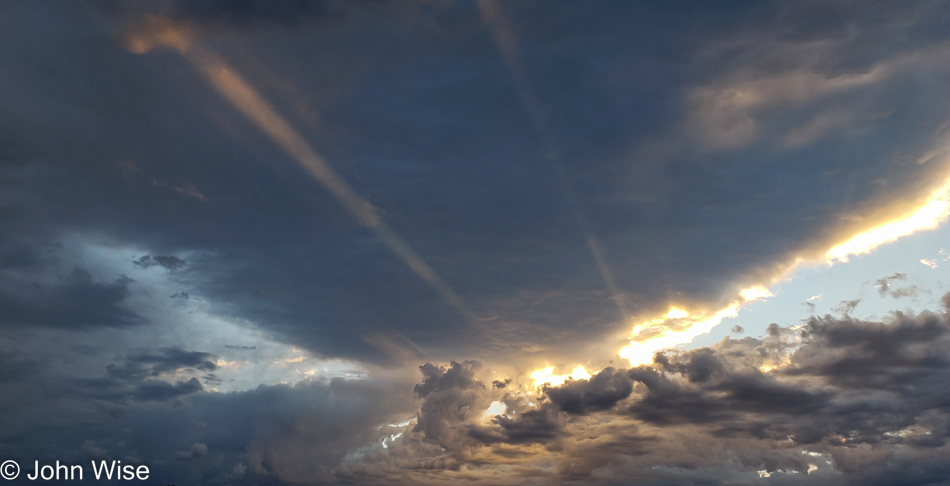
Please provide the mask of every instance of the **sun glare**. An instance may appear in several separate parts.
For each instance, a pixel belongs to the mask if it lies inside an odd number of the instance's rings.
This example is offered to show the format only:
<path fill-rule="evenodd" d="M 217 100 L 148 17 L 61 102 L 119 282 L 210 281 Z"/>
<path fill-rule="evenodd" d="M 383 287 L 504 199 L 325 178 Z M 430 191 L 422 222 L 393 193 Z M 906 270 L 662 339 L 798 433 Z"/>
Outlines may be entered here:
<path fill-rule="evenodd" d="M 655 354 L 662 350 L 691 342 L 695 337 L 707 333 L 727 318 L 735 317 L 744 304 L 772 296 L 771 292 L 763 286 L 754 286 L 739 291 L 740 298 L 712 314 L 704 313 L 692 315 L 687 311 L 675 307 L 670 309 L 665 318 L 649 320 L 635 326 L 631 336 L 631 343 L 619 351 L 620 357 L 628 360 L 634 366 L 651 363 Z"/>
<path fill-rule="evenodd" d="M 555 366 L 549 366 L 532 372 L 529 376 L 534 381 L 536 389 L 546 385 L 559 386 L 565 383 L 568 379 L 573 380 L 586 380 L 591 378 L 591 376 L 584 366 L 578 365 L 572 370 L 570 374 L 558 375 L 554 374 Z"/>
<path fill-rule="evenodd" d="M 666 315 L 666 319 L 677 319 L 684 318 L 688 316 L 688 312 L 682 309 L 677 308 L 673 306 Z"/>
<path fill-rule="evenodd" d="M 665 315 L 640 322 L 632 328 L 630 344 L 621 349 L 618 355 L 634 366 L 652 363 L 657 352 L 689 343 L 698 336 L 708 333 L 725 319 L 736 317 L 741 308 L 752 302 L 773 296 L 772 292 L 764 285 L 759 284 L 740 290 L 736 299 L 714 313 L 702 312 L 693 313 L 680 307 L 671 307 Z M 834 246 L 824 254 L 827 264 L 848 261 L 849 256 L 869 253 L 880 246 L 916 232 L 936 228 L 950 217 L 950 178 L 943 185 L 932 192 L 922 205 L 902 216 L 861 232 L 844 242 Z M 591 376 L 582 366 L 578 366 L 570 375 L 555 375 L 553 365 L 533 372 L 529 375 L 537 387 L 545 385 L 559 386 L 569 379 L 587 379 Z M 781 273 L 789 274 L 807 260 L 798 257 Z M 775 366 L 763 366 L 762 371 L 767 372 L 773 370 Z"/>
<path fill-rule="evenodd" d="M 924 230 L 935 229 L 950 217 L 950 178 L 943 185 L 932 192 L 924 203 L 916 209 L 900 217 L 859 233 L 843 243 L 835 246 L 826 253 L 826 258 L 830 264 L 836 261 L 847 262 L 850 256 L 869 253 L 879 246 L 896 240 L 902 237 Z"/>
<path fill-rule="evenodd" d="M 687 311 L 673 306 L 665 316 L 641 322 L 633 327 L 630 344 L 620 350 L 619 356 L 630 361 L 633 366 L 651 363 L 655 354 L 660 351 L 688 343 L 698 336 L 709 332 L 725 319 L 735 317 L 743 306 L 754 301 L 771 297 L 773 293 L 764 285 L 757 285 L 740 290 L 738 299 L 711 315 L 705 313 L 691 314 Z M 902 216 L 861 232 L 844 242 L 834 246 L 824 254 L 827 264 L 848 261 L 849 256 L 869 253 L 880 246 L 916 232 L 936 228 L 950 217 L 950 178 L 944 184 L 932 192 L 920 206 Z M 806 260 L 798 258 L 781 273 L 790 274 Z"/>

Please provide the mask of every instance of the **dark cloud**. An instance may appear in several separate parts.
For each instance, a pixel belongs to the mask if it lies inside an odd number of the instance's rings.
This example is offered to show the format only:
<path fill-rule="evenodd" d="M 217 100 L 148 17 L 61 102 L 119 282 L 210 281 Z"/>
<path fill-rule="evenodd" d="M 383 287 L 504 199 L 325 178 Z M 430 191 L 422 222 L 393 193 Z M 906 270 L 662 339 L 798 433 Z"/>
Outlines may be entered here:
<path fill-rule="evenodd" d="M 890 276 L 878 279 L 875 283 L 878 288 L 881 297 L 888 295 L 895 299 L 903 297 L 916 297 L 918 291 L 917 286 L 913 285 L 900 288 L 893 288 L 893 282 L 898 280 L 902 281 L 906 280 L 907 277 L 905 273 L 896 273 Z"/>
<path fill-rule="evenodd" d="M 896 313 L 892 323 L 865 322 L 849 318 L 841 319 L 812 317 L 802 331 L 804 336 L 816 345 L 804 348 L 793 356 L 797 359 L 788 373 L 817 375 L 827 378 L 833 383 L 853 388 L 879 388 L 895 392 L 908 392 L 923 387 L 922 394 L 936 391 L 932 379 L 934 374 L 941 374 L 950 364 L 946 354 L 938 351 L 937 347 L 949 338 L 945 315 L 926 313 L 916 316 Z M 831 349 L 837 352 L 822 355 L 812 350 Z"/>
<path fill-rule="evenodd" d="M 588 380 L 570 381 L 558 387 L 546 388 L 545 393 L 549 399 L 562 410 L 568 413 L 577 414 L 608 410 L 621 400 L 625 399 L 632 393 L 633 383 L 624 371 L 608 367 L 596 374 Z"/>
<path fill-rule="evenodd" d="M 457 438 L 451 449 L 445 448 L 449 462 L 430 461 L 432 469 L 459 470 L 462 464 L 525 464 L 549 461 L 565 465 L 555 470 L 536 469 L 530 477 L 540 481 L 577 480 L 598 484 L 622 477 L 644 484 L 742 484 L 741 476 L 704 476 L 701 471 L 717 467 L 736 467 L 734 473 L 766 471 L 787 484 L 896 484 L 890 471 L 907 471 L 918 464 L 914 477 L 939 477 L 944 470 L 938 455 L 947 451 L 950 427 L 944 383 L 950 375 L 947 341 L 950 337 L 950 315 L 925 312 L 915 316 L 897 313 L 887 322 L 858 321 L 850 317 L 814 317 L 797 330 L 773 325 L 764 338 L 725 339 L 713 347 L 657 355 L 655 364 L 627 370 L 607 368 L 586 380 L 574 380 L 557 387 L 547 387 L 541 397 L 510 390 L 500 399 L 508 409 L 485 424 L 478 412 L 494 397 L 492 389 L 481 386 L 474 374 L 475 366 L 455 363 L 449 367 L 423 366 L 424 381 L 419 387 L 441 397 L 454 397 L 442 410 L 457 411 L 438 428 L 415 428 L 425 438 L 432 432 Z M 404 473 L 408 463 L 392 462 L 401 450 L 416 457 L 424 451 L 411 436 L 394 446 L 389 460 L 367 455 L 365 466 L 349 471 L 362 480 L 384 470 Z M 656 467 L 682 468 L 682 473 L 660 472 Z M 466 442 L 456 434 L 461 429 L 475 442 Z M 471 478 L 492 482 L 489 472 Z"/>
<path fill-rule="evenodd" d="M 150 354 L 139 354 L 131 356 L 128 361 L 131 363 L 151 365 L 152 374 L 156 374 L 173 370 L 183 369 L 194 369 L 208 371 L 212 371 L 218 368 L 212 360 L 213 355 L 201 352 L 190 352 L 182 350 L 178 348 L 165 348 L 160 353 Z"/>
<path fill-rule="evenodd" d="M 414 387 L 414 391 L 422 400 L 416 426 L 411 431 L 420 434 L 425 441 L 434 442 L 457 457 L 467 456 L 467 448 L 475 442 L 485 444 L 504 443 L 509 444 L 544 443 L 556 438 L 560 434 L 562 424 L 556 407 L 547 405 L 531 410 L 524 402 L 507 395 L 510 412 L 522 411 L 514 417 L 500 415 L 493 417 L 491 426 L 482 426 L 477 423 L 491 401 L 489 392 L 497 387 L 487 387 L 474 375 L 480 366 L 477 362 L 467 361 L 463 363 L 452 362 L 448 368 L 428 363 L 420 367 L 424 377 L 424 381 Z"/>
<path fill-rule="evenodd" d="M 647 392 L 629 408 L 629 412 L 640 420 L 660 425 L 671 425 L 681 423 L 693 423 L 700 424 L 726 420 L 734 416 L 734 412 L 711 402 L 702 390 L 686 386 L 675 381 L 651 368 L 641 367 L 630 371 L 630 378 L 646 386 Z"/>
<path fill-rule="evenodd" d="M 0 356 L 0 383 L 14 381 L 22 380 L 30 375 L 34 374 L 39 368 L 39 363 L 11 353 L 9 354 L 5 353 Z"/>
<path fill-rule="evenodd" d="M 948 112 L 933 99 L 946 99 L 939 69 L 945 35 L 935 23 L 946 7 L 897 4 L 866 10 L 811 3 L 793 9 L 780 4 L 682 9 L 650 4 L 612 4 L 599 10 L 569 3 L 550 8 L 503 6 L 519 42 L 517 50 L 558 147 L 565 178 L 572 180 L 576 207 L 561 185 L 519 100 L 519 89 L 474 4 L 275 2 L 80 2 L 58 7 L 11 4 L 4 7 L 7 62 L 6 100 L 1 175 L 12 196 L 4 205 L 3 229 L 28 247 L 41 248 L 65 235 L 102 235 L 113 245 L 151 258 L 139 264 L 181 268 L 174 256 L 188 254 L 187 291 L 229 317 L 259 323 L 279 337 L 321 354 L 393 364 L 367 337 L 391 327 L 440 360 L 488 349 L 494 358 L 517 354 L 530 336 L 533 346 L 570 353 L 578 341 L 598 340 L 619 327 L 618 300 L 630 314 L 649 313 L 665 301 L 717 302 L 735 282 L 773 269 L 776 262 L 854 228 L 840 222 L 847 215 L 904 196 L 931 182 L 935 163 L 907 164 L 934 149 L 930 136 Z M 268 140 L 246 123 L 184 60 L 169 51 L 133 56 L 112 40 L 129 22 L 152 14 L 187 23 L 298 130 L 356 192 L 373 203 L 385 220 L 479 316 L 496 324 L 482 327 L 446 303 Z M 712 131 L 750 121 L 752 139 L 727 149 L 696 142 L 712 132 L 692 133 L 692 115 L 712 117 L 696 125 Z M 580 208 L 621 295 L 610 295 L 573 213 Z M 725 103 L 736 89 L 755 93 L 762 102 L 747 109 Z M 35 262 L 15 246 L 8 261 Z M 792 98 L 784 87 L 805 86 Z M 339 48 L 311 49 L 314 42 Z"/>
<path fill-rule="evenodd" d="M 918 290 L 917 286 L 912 285 L 912 286 L 905 287 L 891 290 L 889 293 L 893 298 L 912 297 L 912 298 L 917 296 Z"/>
<path fill-rule="evenodd" d="M 448 368 L 427 363 L 419 368 L 424 377 L 424 381 L 414 387 L 414 391 L 419 397 L 424 399 L 433 394 L 439 392 L 485 388 L 483 384 L 475 378 L 475 372 L 480 366 L 479 362 L 469 361 L 458 363 L 453 361 Z"/>
<path fill-rule="evenodd" d="M 704 382 L 709 380 L 714 374 L 718 374 L 722 372 L 724 368 L 723 364 L 715 352 L 707 348 L 701 349 L 678 355 L 672 362 L 666 355 L 661 353 L 655 356 L 654 363 L 661 366 L 667 371 L 673 371 L 686 375 L 691 382 Z M 774 322 L 768 329 L 770 337 L 776 335 L 778 327 Z"/>
<path fill-rule="evenodd" d="M 833 308 L 834 311 L 841 314 L 847 315 L 853 312 L 861 301 L 861 299 L 853 299 L 841 301 L 838 305 Z"/>
<path fill-rule="evenodd" d="M 474 484 L 556 483 L 573 481 L 594 484 L 613 484 L 620 480 L 648 484 L 746 484 L 764 470 L 784 484 L 892 484 L 901 473 L 922 479 L 942 477 L 950 432 L 949 396 L 944 384 L 950 377 L 950 314 L 925 312 L 915 315 L 896 313 L 886 322 L 861 321 L 850 317 L 815 316 L 798 329 L 772 326 L 764 337 L 726 338 L 712 347 L 658 354 L 653 365 L 629 369 L 605 368 L 591 377 L 532 392 L 511 384 L 503 389 L 485 385 L 478 376 L 480 365 L 473 361 L 422 365 L 420 382 L 414 386 L 337 379 L 273 386 L 237 393 L 208 393 L 196 378 L 172 383 L 141 374 L 119 380 L 134 387 L 118 390 L 115 375 L 103 380 L 97 395 L 88 391 L 97 385 L 87 382 L 72 395 L 122 405 L 122 411 L 100 425 L 84 425 L 82 454 L 111 456 L 135 448 L 141 458 L 156 461 L 156 477 L 212 483 L 214 474 L 222 484 L 273 484 L 303 481 L 332 484 L 452 483 L 462 476 Z M 176 349 L 131 354 L 124 362 L 164 370 L 164 377 L 209 366 L 211 355 Z M 483 415 L 493 400 L 506 404 L 503 412 L 491 418 Z M 415 425 L 396 425 L 416 410 Z M 178 459 L 174 468 L 161 466 L 159 460 Z M 135 431 L 130 437 L 119 429 Z"/>
<path fill-rule="evenodd" d="M 46 284 L 36 282 L 4 285 L 0 292 L 0 321 L 6 326 L 40 326 L 70 329 L 84 329 L 103 326 L 110 327 L 126 327 L 145 323 L 145 319 L 124 304 L 133 280 L 125 276 L 120 276 L 110 283 L 95 282 L 88 270 L 77 268 L 56 283 Z"/>
<path fill-rule="evenodd" d="M 189 451 L 176 452 L 176 457 L 179 459 L 184 460 L 203 457 L 207 455 L 208 449 L 206 444 L 194 443 Z"/>
<path fill-rule="evenodd" d="M 875 283 L 878 288 L 879 292 L 882 297 L 886 295 L 889 289 L 891 282 L 898 280 L 906 280 L 906 273 L 895 273 L 892 275 L 887 277 L 883 277 L 875 281 Z"/>
<path fill-rule="evenodd" d="M 738 282 L 770 279 L 797 256 L 815 254 L 872 222 L 869 215 L 916 198 L 943 174 L 950 6 L 944 2 L 614 2 L 594 7 L 578 2 L 500 4 L 515 56 L 504 57 L 475 2 L 101 1 L 0 3 L 0 283 L 0 426 L 0 457 L 136 457 L 156 463 L 155 479 L 177 484 L 618 482 L 644 484 L 748 484 L 766 469 L 773 483 L 933 484 L 947 475 L 946 314 L 895 315 L 887 324 L 850 318 L 859 300 L 837 307 L 843 317 L 814 317 L 798 330 L 773 324 L 762 338 L 727 339 L 710 348 L 660 354 L 652 366 L 605 371 L 536 393 L 518 381 L 481 380 L 476 360 L 423 366 L 420 384 L 328 380 L 216 394 L 223 375 L 212 354 L 178 348 L 135 349 L 153 335 L 190 349 L 218 327 L 233 325 L 325 358 L 357 361 L 389 379 L 408 355 L 440 364 L 460 355 L 516 368 L 551 356 L 565 363 L 627 330 L 629 316 L 647 316 L 673 302 L 710 309 L 732 298 Z M 194 44 L 217 54 L 272 107 L 472 310 L 461 313 L 406 264 L 249 122 L 174 49 L 133 55 L 124 40 L 156 26 L 157 19 L 190 31 Z M 890 276 L 878 288 L 896 298 L 923 292 Z M 210 324 L 192 331 L 159 327 L 185 313 Z M 97 351 L 72 345 L 76 330 L 101 340 Z M 525 112 L 525 91 L 537 98 L 537 114 Z M 501 415 L 483 416 L 494 400 L 508 407 Z M 553 170 L 548 145 L 556 146 L 559 169 Z"/>
<path fill-rule="evenodd" d="M 408 387 L 397 388 L 383 384 L 335 379 L 286 385 L 263 386 L 249 391 L 225 394 L 202 391 L 198 381 L 148 386 L 140 389 L 141 400 L 129 404 L 122 412 L 84 423 L 75 423 L 67 430 L 49 425 L 55 418 L 33 423 L 30 436 L 12 437 L 7 428 L 0 436 L 0 450 L 24 461 L 29 457 L 51 457 L 84 462 L 91 458 L 120 459 L 125 463 L 142 463 L 150 465 L 151 479 L 172 484 L 222 484 L 226 485 L 299 483 L 322 484 L 333 482 L 334 470 L 342 466 L 347 454 L 362 454 L 381 447 L 380 440 L 394 432 L 389 423 L 401 421 L 412 412 L 412 403 Z M 60 413 L 81 421 L 85 417 L 74 410 L 50 408 L 53 403 L 46 403 L 39 414 Z M 81 484 L 93 484 L 87 477 Z"/>
<path fill-rule="evenodd" d="M 399 13 L 398 4 L 420 4 L 425 2 L 395 2 L 383 0 L 373 0 L 362 2 L 337 2 L 330 0 L 283 0 L 276 2 L 263 2 L 255 0 L 162 0 L 150 2 L 124 2 L 112 0 L 94 0 L 92 4 L 113 15 L 121 15 L 135 18 L 162 17 L 178 22 L 190 23 L 206 28 L 226 30 L 244 30 L 256 28 L 293 28 L 303 26 L 340 24 L 350 20 L 357 15 L 381 11 L 390 14 Z"/>
<path fill-rule="evenodd" d="M 481 364 L 473 361 L 467 361 L 463 363 L 452 362 L 448 368 L 427 363 L 420 367 L 425 380 L 415 386 L 413 390 L 422 400 L 417 422 L 412 431 L 422 433 L 426 440 L 433 442 L 450 451 L 459 451 L 466 441 L 458 426 L 467 422 L 471 417 L 475 416 L 488 405 L 482 392 L 486 389 L 485 385 L 476 378 L 475 373 Z"/>
<path fill-rule="evenodd" d="M 45 252 L 21 242 L 9 242 L 0 247 L 0 269 L 10 269 L 28 267 L 38 264 L 44 261 L 48 256 L 49 251 Z"/>
<path fill-rule="evenodd" d="M 950 369 L 947 355 L 942 349 L 950 327 L 947 315 L 924 312 L 916 317 L 897 313 L 891 322 L 863 322 L 852 318 L 812 317 L 801 331 L 801 343 L 790 347 L 786 364 L 769 373 L 762 373 L 753 367 L 757 361 L 774 362 L 749 346 L 765 344 L 750 341 L 740 344 L 746 351 L 737 355 L 735 347 L 741 343 L 727 339 L 719 346 L 680 354 L 675 361 L 658 360 L 660 367 L 687 377 L 689 382 L 701 386 L 687 386 L 649 369 L 632 370 L 631 377 L 647 386 L 648 392 L 631 404 L 630 412 L 642 420 L 668 423 L 676 418 L 698 424 L 729 424 L 718 433 L 732 434 L 739 430 L 758 437 L 787 437 L 802 444 L 829 443 L 836 437 L 845 437 L 847 443 L 903 443 L 904 439 L 886 434 L 915 425 L 916 417 L 930 413 L 943 413 L 944 392 L 937 384 Z M 704 368 L 711 354 L 721 361 L 719 375 L 713 379 L 697 380 L 690 374 L 698 358 Z"/>
<path fill-rule="evenodd" d="M 179 381 L 173 384 L 162 381 L 154 380 L 147 380 L 137 385 L 133 395 L 134 399 L 141 401 L 165 401 L 202 391 L 203 387 L 197 378 L 192 378 L 187 381 Z"/>
<path fill-rule="evenodd" d="M 160 266 L 169 270 L 178 270 L 187 266 L 187 262 L 184 260 L 172 255 L 147 255 L 133 261 L 134 265 L 144 268 L 149 268 L 155 266 Z"/>
<path fill-rule="evenodd" d="M 214 362 L 214 356 L 208 353 L 200 352 L 191 352 L 176 348 L 166 348 L 156 353 L 148 353 L 136 354 L 128 357 L 122 366 L 110 365 L 106 368 L 109 375 L 122 379 L 139 379 L 149 376 L 158 376 L 164 373 L 173 372 L 181 370 L 188 371 L 215 371 L 218 367 Z"/>
<path fill-rule="evenodd" d="M 183 397 L 204 391 L 202 380 L 206 383 L 221 384 L 212 371 L 219 369 L 210 353 L 187 351 L 178 348 L 166 348 L 155 352 L 132 354 L 120 364 L 113 363 L 106 366 L 104 376 L 77 380 L 61 384 L 64 389 L 60 392 L 65 396 L 76 395 L 104 402 L 116 407 L 124 407 L 133 402 L 161 402 L 176 401 Z"/>
<path fill-rule="evenodd" d="M 503 416 L 496 416 L 493 420 L 493 426 L 489 427 L 474 425 L 468 429 L 468 435 L 480 443 L 488 445 L 502 443 L 511 445 L 540 443 L 544 444 L 556 439 L 563 433 L 563 419 L 558 414 L 558 408 L 549 404 L 545 404 L 536 409 L 523 411 L 514 418 Z"/>

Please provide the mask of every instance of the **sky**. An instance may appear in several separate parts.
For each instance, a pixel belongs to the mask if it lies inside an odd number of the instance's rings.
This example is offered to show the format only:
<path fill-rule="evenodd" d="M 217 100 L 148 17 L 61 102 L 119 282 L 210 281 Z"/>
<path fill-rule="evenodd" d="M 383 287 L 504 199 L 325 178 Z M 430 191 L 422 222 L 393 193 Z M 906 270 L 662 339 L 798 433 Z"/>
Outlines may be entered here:
<path fill-rule="evenodd" d="M 103 459 L 150 467 L 148 484 L 239 485 L 509 484 L 637 485 L 949 485 L 950 477 L 950 139 L 950 2 L 768 1 L 574 1 L 92 0 L 33 2 L 10 0 L 0 5 L 0 461 L 81 464 Z M 119 484 L 85 478 L 47 484 Z"/>

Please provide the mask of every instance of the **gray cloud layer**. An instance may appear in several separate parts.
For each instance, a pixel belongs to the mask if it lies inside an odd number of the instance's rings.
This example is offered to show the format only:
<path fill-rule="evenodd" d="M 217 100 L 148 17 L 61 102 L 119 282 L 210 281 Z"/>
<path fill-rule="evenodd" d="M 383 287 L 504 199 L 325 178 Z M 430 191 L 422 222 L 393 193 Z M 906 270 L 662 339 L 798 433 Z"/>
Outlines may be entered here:
<path fill-rule="evenodd" d="M 470 350 L 501 356 L 536 348 L 568 352 L 568 343 L 621 330 L 618 315 L 566 197 L 518 100 L 518 88 L 473 5 L 283 3 L 167 2 L 71 4 L 67 7 L 4 5 L 6 48 L 2 176 L 9 191 L 4 203 L 5 261 L 26 266 L 67 234 L 90 234 L 142 249 L 137 266 L 174 265 L 193 279 L 194 290 L 234 316 L 263 323 L 285 338 L 320 353 L 380 362 L 394 361 L 366 339 L 388 326 L 445 359 Z M 519 48 L 580 205 L 620 291 L 621 304 L 630 314 L 648 313 L 667 300 L 711 302 L 731 293 L 731 282 L 757 272 L 769 272 L 775 263 L 849 228 L 847 217 L 883 201 L 901 198 L 933 180 L 943 120 L 945 39 L 937 24 L 943 4 L 897 4 L 869 9 L 821 2 L 794 7 L 778 4 L 686 10 L 654 4 L 617 4 L 596 9 L 570 4 L 544 9 L 504 6 L 519 36 Z M 459 315 L 252 127 L 241 122 L 230 107 L 171 51 L 132 56 L 113 37 L 156 14 L 193 26 L 197 41 L 214 48 L 258 89 L 473 309 L 482 327 Z M 24 320 L 51 322 L 30 309 L 30 298 L 5 288 L 1 297 Z M 136 318 L 118 309 L 121 287 L 114 287 L 111 312 L 81 320 L 129 326 Z M 204 256 L 179 264 L 183 250 Z M 341 47 L 337 49 L 307 49 L 313 42 Z"/>
<path fill-rule="evenodd" d="M 725 340 L 712 347 L 658 355 L 653 366 L 604 368 L 590 378 L 527 394 L 518 378 L 489 375 L 496 363 L 516 368 L 542 357 L 573 358 L 628 331 L 617 310 L 645 316 L 674 302 L 716 305 L 752 276 L 769 276 L 789 258 L 852 233 L 880 209 L 915 197 L 946 171 L 950 5 L 945 2 L 653 2 L 500 4 L 525 81 L 516 79 L 474 2 L 134 1 L 0 4 L 0 397 L 0 459 L 81 461 L 105 457 L 152 464 L 156 481 L 177 484 L 433 484 L 456 483 L 750 484 L 764 471 L 773 482 L 860 485 L 939 484 L 950 476 L 947 464 L 948 314 L 896 314 L 886 323 L 848 318 L 859 300 L 843 303 L 841 316 L 815 316 L 798 329 L 771 325 L 766 336 Z M 154 27 L 157 18 L 189 30 L 193 42 L 217 53 L 265 99 L 466 303 L 473 315 L 462 315 L 239 113 L 174 50 L 130 53 L 127 36 Z M 266 353 L 274 341 L 326 359 L 347 359 L 374 370 L 362 378 L 302 378 L 316 369 L 296 370 L 297 384 L 264 383 L 244 391 L 215 392 L 227 370 L 254 381 L 257 371 L 289 364 Z M 521 100 L 527 82 L 560 154 L 558 175 Z M 881 296 L 913 297 L 923 289 L 896 286 L 900 273 L 876 281 Z M 619 296 L 607 289 L 591 248 L 609 265 Z M 239 328 L 258 340 L 223 340 L 221 335 Z M 419 384 L 399 373 L 424 361 Z M 504 414 L 484 417 L 493 402 L 505 403 Z M 192 329 L 168 324 L 189 315 Z"/>
<path fill-rule="evenodd" d="M 451 460 L 447 469 L 464 470 L 469 463 L 471 476 L 489 483 L 500 481 L 496 470 L 513 463 L 532 474 L 516 481 L 558 482 L 582 477 L 585 482 L 611 484 L 622 478 L 642 484 L 744 484 L 761 469 L 782 477 L 786 483 L 831 484 L 926 484 L 946 474 L 945 455 L 950 434 L 946 382 L 950 368 L 950 315 L 925 312 L 915 316 L 897 313 L 887 322 L 865 322 L 850 318 L 814 317 L 799 329 L 772 327 L 765 338 L 726 339 L 713 347 L 659 355 L 654 365 L 624 370 L 606 368 L 589 379 L 546 388 L 534 406 L 524 407 L 525 396 L 507 394 L 499 398 L 510 406 L 506 415 L 494 417 L 489 425 L 479 424 L 481 409 L 498 394 L 477 380 L 475 363 L 453 363 L 449 368 L 422 367 L 426 380 L 415 389 L 423 400 L 415 433 L 445 449 Z M 370 457 L 359 474 L 379 468 Z M 770 372 L 760 371 L 766 363 L 785 363 Z M 396 454 L 400 447 L 420 447 L 406 441 L 390 453 Z M 406 471 L 390 470 L 396 478 Z M 392 465 L 380 457 L 383 468 Z"/>
<path fill-rule="evenodd" d="M 214 371 L 208 354 L 169 348 L 158 354 L 135 354 L 103 375 L 135 386 L 122 393 L 106 381 L 62 388 L 29 417 L 31 437 L 4 436 L 4 454 L 21 458 L 48 446 L 49 434 L 63 434 L 50 454 L 76 459 L 105 454 L 153 463 L 163 478 L 207 484 L 452 483 L 464 479 L 486 484 L 583 482 L 611 484 L 634 480 L 641 484 L 747 484 L 763 470 L 789 484 L 928 484 L 945 475 L 950 423 L 946 382 L 950 377 L 950 314 L 944 313 L 895 314 L 885 322 L 866 322 L 847 317 L 816 316 L 798 328 L 773 327 L 765 338 L 726 339 L 712 347 L 660 354 L 654 365 L 629 369 L 605 368 L 587 380 L 576 380 L 535 393 L 490 387 L 478 377 L 482 366 L 473 361 L 421 365 L 422 381 L 414 386 L 338 379 L 269 386 L 238 393 L 202 393 L 198 378 L 173 384 L 154 379 L 164 373 Z M 73 421 L 83 416 L 76 408 L 58 409 L 63 401 L 96 402 L 106 414 L 58 433 L 46 429 L 44 415 L 56 411 Z M 30 379 L 30 364 L 7 362 L 3 388 L 14 391 L 18 381 Z M 508 405 L 502 415 L 482 417 L 493 400 Z M 415 411 L 414 425 L 398 425 Z M 171 457 L 190 462 L 162 466 Z"/>

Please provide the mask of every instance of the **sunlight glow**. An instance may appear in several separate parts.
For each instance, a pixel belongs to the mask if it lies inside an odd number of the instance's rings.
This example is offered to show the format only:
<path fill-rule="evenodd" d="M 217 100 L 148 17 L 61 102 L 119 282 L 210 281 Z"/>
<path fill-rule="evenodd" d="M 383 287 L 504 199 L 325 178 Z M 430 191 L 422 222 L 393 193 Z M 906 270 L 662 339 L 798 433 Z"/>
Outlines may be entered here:
<path fill-rule="evenodd" d="M 644 322 L 634 327 L 630 344 L 619 351 L 619 356 L 630 361 L 633 366 L 651 363 L 655 354 L 661 350 L 688 343 L 698 336 L 709 332 L 725 319 L 737 316 L 739 310 L 744 304 L 769 297 L 773 294 L 763 286 L 754 286 L 739 291 L 740 298 L 711 315 L 704 313 L 691 317 L 688 312 L 674 307 L 667 313 L 667 317 Z M 660 328 L 661 323 L 664 327 Z"/>
<path fill-rule="evenodd" d="M 549 366 L 532 372 L 529 376 L 535 383 L 535 387 L 539 388 L 545 385 L 559 386 L 565 383 L 568 379 L 573 380 L 586 380 L 591 378 L 590 373 L 586 370 L 584 366 L 579 365 L 574 368 L 570 374 L 560 375 L 554 374 L 554 366 Z"/>
<path fill-rule="evenodd" d="M 674 307 L 663 317 L 648 320 L 634 326 L 631 335 L 631 343 L 620 350 L 619 356 L 630 361 L 633 366 L 651 363 L 655 354 L 662 350 L 689 343 L 698 336 L 709 332 L 725 319 L 735 317 L 743 306 L 751 302 L 773 296 L 765 285 L 756 285 L 740 291 L 738 299 L 711 315 L 704 313 L 693 315 L 684 310 Z M 840 262 L 847 262 L 850 256 L 869 253 L 880 246 L 919 231 L 934 229 L 950 218 L 950 178 L 934 190 L 920 206 L 902 216 L 861 232 L 842 243 L 835 245 L 824 254 L 825 262 L 830 265 Z M 781 274 L 786 275 L 793 273 L 796 268 L 808 260 L 799 257 L 789 264 Z M 780 366 L 765 365 L 761 369 L 764 373 Z M 921 260 L 922 264 L 933 267 L 930 261 Z M 818 299 L 818 295 L 807 300 Z"/>
<path fill-rule="evenodd" d="M 673 306 L 666 315 L 666 319 L 675 319 L 684 318 L 688 316 L 688 312 L 682 309 L 677 308 Z"/>
<path fill-rule="evenodd" d="M 950 217 L 950 180 L 947 180 L 943 185 L 932 192 L 924 203 L 915 210 L 900 217 L 859 233 L 845 242 L 835 246 L 826 252 L 826 258 L 830 264 L 836 261 L 847 262 L 850 255 L 859 255 L 869 253 L 880 245 L 895 241 L 900 238 L 922 230 L 928 230 L 936 228 Z"/>
<path fill-rule="evenodd" d="M 743 298 L 744 302 L 749 302 L 770 297 L 773 295 L 768 289 L 760 285 L 744 289 L 740 292 L 740 296 Z"/>

